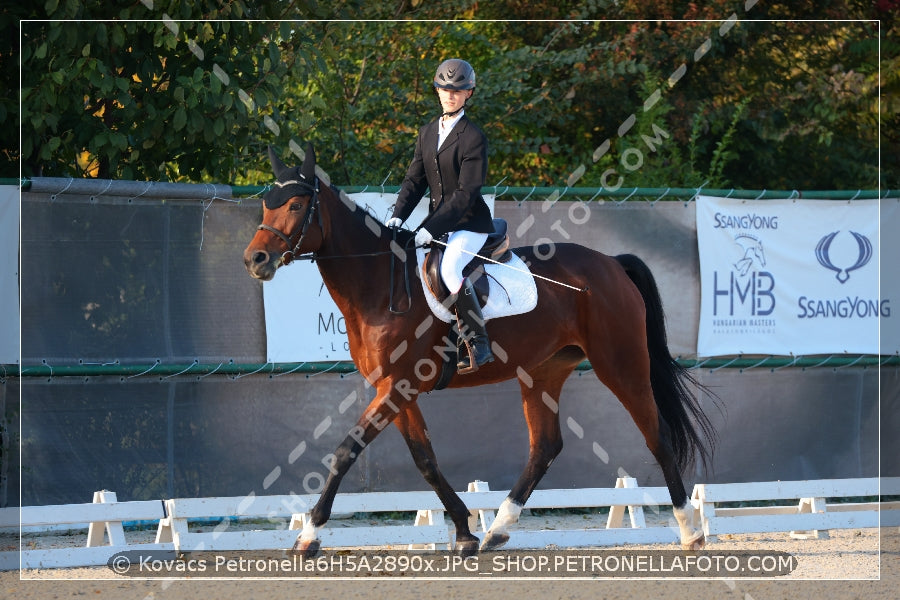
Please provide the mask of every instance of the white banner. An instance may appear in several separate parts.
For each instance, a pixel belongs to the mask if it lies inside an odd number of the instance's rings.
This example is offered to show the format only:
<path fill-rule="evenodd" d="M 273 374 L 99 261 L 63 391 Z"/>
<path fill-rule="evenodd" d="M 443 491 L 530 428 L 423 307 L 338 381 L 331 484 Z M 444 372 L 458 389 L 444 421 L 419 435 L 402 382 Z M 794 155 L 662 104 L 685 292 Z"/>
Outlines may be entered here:
<path fill-rule="evenodd" d="M 879 297 L 879 201 L 777 200 L 754 201 L 700 196 L 697 202 L 697 225 L 701 280 L 701 306 L 698 339 L 698 356 L 745 354 L 800 355 L 835 353 L 879 353 L 879 325 L 895 324 L 891 309 L 899 300 L 895 290 Z M 900 231 L 900 211 L 891 210 L 892 225 L 882 222 L 885 231 Z M 899 345 L 896 337 L 883 340 L 882 351 L 895 352 Z"/>
<path fill-rule="evenodd" d="M 881 235 L 880 240 L 880 269 L 879 292 L 880 297 L 890 301 L 888 307 L 900 308 L 900 268 L 896 265 L 900 256 L 900 198 L 893 198 L 880 201 L 879 222 Z M 880 354 L 884 355 L 900 353 L 900 315 L 885 315 L 881 317 L 880 340 Z"/>
<path fill-rule="evenodd" d="M 18 277 L 19 255 L 19 213 L 20 191 L 18 186 L 0 186 L 0 277 L 2 281 L 0 285 L 0 317 L 0 364 L 19 364 L 19 347 L 20 334 L 19 327 L 19 281 Z"/>
<path fill-rule="evenodd" d="M 350 360 L 349 344 L 343 317 L 325 287 L 316 265 L 306 261 L 298 261 L 279 269 L 272 280 L 263 284 L 267 346 L 267 358 L 269 362 L 288 362 L 345 361 Z M 398 194 L 366 193 L 349 194 L 358 206 L 368 209 L 380 223 L 384 223 L 390 215 Z M 404 225 L 407 229 L 415 229 L 427 215 L 427 202 L 421 202 Z M 493 215 L 494 195 L 486 195 L 485 199 Z M 386 256 L 372 260 L 390 260 Z M 421 285 L 417 279 L 413 283 Z"/>

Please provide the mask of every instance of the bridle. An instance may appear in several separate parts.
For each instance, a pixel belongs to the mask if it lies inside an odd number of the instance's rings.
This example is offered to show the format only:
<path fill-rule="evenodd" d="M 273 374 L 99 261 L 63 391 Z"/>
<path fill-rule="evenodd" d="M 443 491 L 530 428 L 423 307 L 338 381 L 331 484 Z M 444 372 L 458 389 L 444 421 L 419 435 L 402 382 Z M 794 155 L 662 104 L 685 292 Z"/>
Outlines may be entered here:
<path fill-rule="evenodd" d="M 287 248 L 281 257 L 281 263 L 286 266 L 296 258 L 314 260 L 316 255 L 313 251 L 306 256 L 299 254 L 300 248 L 315 214 L 318 219 L 318 224 L 321 232 L 323 224 L 318 196 L 319 188 L 319 179 L 315 178 L 315 186 L 296 180 L 274 184 L 280 187 L 297 186 L 301 188 L 302 193 L 296 195 L 309 195 L 310 199 L 300 228 L 290 236 L 276 228 L 264 223 L 259 225 L 257 229 L 270 232 L 284 242 Z M 294 237 L 298 237 L 296 243 L 292 242 Z"/>

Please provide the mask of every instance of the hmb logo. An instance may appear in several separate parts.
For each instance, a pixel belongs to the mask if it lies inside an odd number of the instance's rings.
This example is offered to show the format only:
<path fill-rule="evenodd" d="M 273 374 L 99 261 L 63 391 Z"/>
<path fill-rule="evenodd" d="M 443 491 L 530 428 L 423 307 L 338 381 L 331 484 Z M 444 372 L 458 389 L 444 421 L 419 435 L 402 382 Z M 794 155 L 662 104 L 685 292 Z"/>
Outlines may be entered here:
<path fill-rule="evenodd" d="M 720 297 L 727 302 L 727 316 L 734 316 L 736 312 L 753 316 L 763 316 L 771 314 L 775 307 L 774 287 L 775 281 L 771 273 L 761 270 L 752 270 L 753 266 L 765 267 L 766 260 L 762 241 L 756 236 L 746 233 L 735 235 L 735 242 L 742 250 L 740 257 L 734 264 L 734 271 L 730 271 L 727 283 L 722 280 L 720 288 L 719 271 L 714 271 L 713 315 L 720 315 L 719 306 Z"/>

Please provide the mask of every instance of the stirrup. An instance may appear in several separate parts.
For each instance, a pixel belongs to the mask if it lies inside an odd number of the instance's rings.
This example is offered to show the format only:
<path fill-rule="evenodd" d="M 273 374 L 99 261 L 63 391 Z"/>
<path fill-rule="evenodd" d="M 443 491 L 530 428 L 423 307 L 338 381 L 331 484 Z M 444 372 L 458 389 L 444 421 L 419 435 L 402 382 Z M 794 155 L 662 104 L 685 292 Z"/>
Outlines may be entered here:
<path fill-rule="evenodd" d="M 466 279 L 456 297 L 455 306 L 459 333 L 466 355 L 461 352 L 458 344 L 458 357 L 457 370 L 461 375 L 473 372 L 483 365 L 494 360 L 480 307 L 470 280 Z"/>
<path fill-rule="evenodd" d="M 490 345 L 486 336 L 481 340 L 476 340 L 474 335 L 470 340 L 460 336 L 457 341 L 457 373 L 463 375 L 475 372 L 481 366 L 494 360 L 494 356 L 490 349 Z"/>
<path fill-rule="evenodd" d="M 457 362 L 456 366 L 458 374 L 463 375 L 474 372 L 479 368 L 474 356 L 474 352 L 470 343 L 460 336 L 457 345 Z"/>

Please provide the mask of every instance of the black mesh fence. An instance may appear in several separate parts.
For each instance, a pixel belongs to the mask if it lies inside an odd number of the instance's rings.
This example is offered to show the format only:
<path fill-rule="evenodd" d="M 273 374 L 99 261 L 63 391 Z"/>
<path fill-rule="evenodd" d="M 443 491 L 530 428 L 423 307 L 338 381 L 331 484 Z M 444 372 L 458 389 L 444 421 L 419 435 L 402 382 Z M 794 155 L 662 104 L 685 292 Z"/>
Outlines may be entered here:
<path fill-rule="evenodd" d="M 89 502 L 93 490 L 110 489 L 122 500 L 317 492 L 328 472 L 328 459 L 374 394 L 359 373 L 156 373 L 155 365 L 266 363 L 266 343 L 262 289 L 243 269 L 242 254 L 260 219 L 259 200 L 235 201 L 220 191 L 191 185 L 187 193 L 146 193 L 147 185 L 120 181 L 98 191 L 52 184 L 23 193 L 21 219 L 21 367 L 42 366 L 41 375 L 4 378 L 0 390 L 5 416 L 0 505 L 23 504 Z M 853 366 L 841 369 L 700 369 L 695 374 L 721 397 L 725 412 L 707 406 L 722 439 L 712 473 L 691 473 L 693 481 L 751 481 L 873 476 L 899 474 L 897 442 L 882 428 L 894 426 L 900 383 L 897 370 Z M 589 221 L 562 233 L 558 222 L 568 223 L 565 202 L 546 208 L 540 202 L 498 201 L 496 213 L 510 221 L 511 229 L 533 217 L 535 223 L 517 244 L 562 236 L 611 254 L 630 252 L 640 255 L 657 275 L 666 308 L 672 354 L 694 357 L 699 306 L 699 271 L 693 209 L 688 202 L 594 203 Z M 476 479 L 488 481 L 493 489 L 509 489 L 526 463 L 528 439 L 516 382 L 507 382 L 487 387 L 439 392 L 420 399 L 443 471 L 457 490 Z M 623 472 L 638 478 L 640 485 L 663 485 L 661 474 L 629 416 L 591 372 L 577 372 L 566 385 L 559 407 L 566 447 L 541 487 L 610 487 Z M 398 433 L 389 427 L 352 468 L 341 491 L 427 490 Z M 879 417 L 887 450 L 878 454 Z"/>

